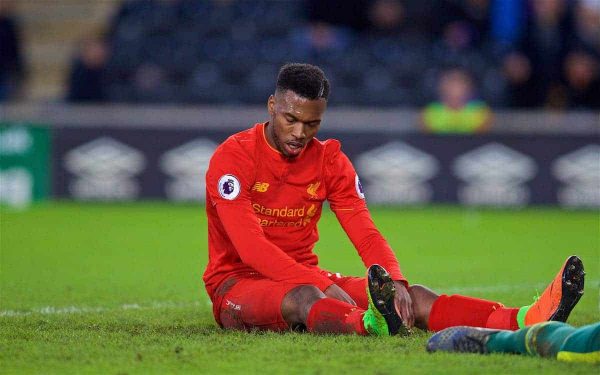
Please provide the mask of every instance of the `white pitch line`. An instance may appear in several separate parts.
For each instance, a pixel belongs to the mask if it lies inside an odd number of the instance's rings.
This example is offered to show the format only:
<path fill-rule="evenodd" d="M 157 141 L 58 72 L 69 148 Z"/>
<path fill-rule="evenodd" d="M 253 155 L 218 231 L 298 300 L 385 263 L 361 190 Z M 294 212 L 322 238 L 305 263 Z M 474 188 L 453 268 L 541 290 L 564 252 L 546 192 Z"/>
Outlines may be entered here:
<path fill-rule="evenodd" d="M 434 291 L 445 294 L 452 293 L 505 293 L 519 291 L 530 291 L 533 293 L 537 292 L 542 293 L 548 284 L 546 283 L 525 283 L 523 284 L 501 284 L 482 286 L 457 286 L 435 287 L 431 287 Z M 585 280 L 587 289 L 600 287 L 600 279 Z"/>
<path fill-rule="evenodd" d="M 201 301 L 184 302 L 164 301 L 157 301 L 148 303 L 130 303 L 112 307 L 107 307 L 99 306 L 95 307 L 83 306 L 70 306 L 60 307 L 48 306 L 19 310 L 0 310 L 0 317 L 20 317 L 34 315 L 56 315 L 79 314 L 89 314 L 120 311 L 139 310 L 179 309 L 193 307 L 198 307 L 202 305 Z M 547 284 L 541 283 L 534 284 L 516 284 L 511 285 L 507 284 L 482 286 L 456 286 L 433 288 L 436 292 L 449 294 L 452 293 L 505 293 L 519 291 L 531 291 L 531 293 L 542 293 Z M 600 279 L 586 280 L 587 288 L 598 288 L 600 285 Z M 205 300 L 206 305 L 212 306 L 211 301 Z"/>
<path fill-rule="evenodd" d="M 202 306 L 200 301 L 186 302 L 162 301 L 163 302 L 139 303 L 133 303 L 123 304 L 119 306 L 109 307 L 70 306 L 60 307 L 49 306 L 20 310 L 0 310 L 0 317 L 17 317 L 33 315 L 56 315 L 79 314 L 88 314 L 109 312 L 135 310 L 148 310 L 171 309 L 177 309 Z M 206 303 L 211 306 L 210 300 Z"/>

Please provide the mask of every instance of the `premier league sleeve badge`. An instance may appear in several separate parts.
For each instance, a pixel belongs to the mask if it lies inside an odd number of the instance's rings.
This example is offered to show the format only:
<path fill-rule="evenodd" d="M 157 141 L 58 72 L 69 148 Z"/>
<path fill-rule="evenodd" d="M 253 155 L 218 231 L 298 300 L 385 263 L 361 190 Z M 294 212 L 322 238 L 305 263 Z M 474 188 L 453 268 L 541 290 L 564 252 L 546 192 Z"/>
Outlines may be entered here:
<path fill-rule="evenodd" d="M 227 200 L 233 200 L 237 198 L 239 194 L 241 189 L 241 185 L 237 177 L 230 174 L 226 174 L 219 179 L 217 188 L 221 197 Z"/>

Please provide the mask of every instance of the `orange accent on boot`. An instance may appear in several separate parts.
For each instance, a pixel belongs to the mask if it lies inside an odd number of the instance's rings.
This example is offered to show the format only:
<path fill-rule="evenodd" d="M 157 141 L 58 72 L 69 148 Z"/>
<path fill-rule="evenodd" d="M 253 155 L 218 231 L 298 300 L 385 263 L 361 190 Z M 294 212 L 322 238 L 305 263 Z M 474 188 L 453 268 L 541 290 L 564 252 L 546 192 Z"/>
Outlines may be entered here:
<path fill-rule="evenodd" d="M 567 262 L 565 262 L 553 281 L 549 284 L 540 297 L 530 307 L 525 316 L 525 325 L 528 326 L 541 322 L 548 321 L 558 308 L 562 297 L 562 282 L 564 270 Z"/>

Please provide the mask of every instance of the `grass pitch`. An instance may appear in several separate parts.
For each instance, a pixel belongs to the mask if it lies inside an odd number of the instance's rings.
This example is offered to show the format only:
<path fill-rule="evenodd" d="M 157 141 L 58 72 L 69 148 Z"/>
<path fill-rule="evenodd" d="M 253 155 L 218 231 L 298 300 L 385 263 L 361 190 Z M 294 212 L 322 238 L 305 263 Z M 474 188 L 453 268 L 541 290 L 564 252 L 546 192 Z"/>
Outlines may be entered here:
<path fill-rule="evenodd" d="M 599 367 L 520 356 L 426 354 L 424 347 L 429 334 L 419 331 L 409 338 L 393 337 L 386 338 L 326 335 L 225 332 L 215 326 L 201 279 L 207 257 L 204 207 L 149 203 L 129 205 L 47 203 L 19 213 L 2 208 L 0 220 L 0 373 L 353 373 L 368 374 L 435 373 L 595 373 Z M 569 254 L 580 254 L 587 268 L 586 293 L 572 314 L 570 324 L 581 325 L 600 320 L 598 308 L 599 266 L 598 213 L 543 209 L 515 211 L 472 210 L 444 207 L 417 209 L 372 209 L 373 218 L 396 252 L 408 281 L 428 285 L 438 292 L 458 293 L 502 301 L 507 305 L 519 306 L 530 303 L 537 290 L 540 294 Z M 325 213 L 320 226 L 321 240 L 317 246 L 322 267 L 345 274 L 364 274 L 364 267 L 331 213 Z"/>

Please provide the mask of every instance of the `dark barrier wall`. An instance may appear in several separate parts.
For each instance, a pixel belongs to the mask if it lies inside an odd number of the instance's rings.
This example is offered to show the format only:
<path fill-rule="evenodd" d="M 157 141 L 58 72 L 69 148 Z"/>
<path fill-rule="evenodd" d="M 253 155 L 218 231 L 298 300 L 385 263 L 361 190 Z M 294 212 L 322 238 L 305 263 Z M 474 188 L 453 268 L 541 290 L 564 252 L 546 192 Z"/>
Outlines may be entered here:
<path fill-rule="evenodd" d="M 211 156 L 218 144 L 228 136 L 229 132 L 185 130 L 95 129 L 84 129 L 68 128 L 54 130 L 54 146 L 53 167 L 55 177 L 53 184 L 55 196 L 66 197 L 82 200 L 131 200 L 141 198 L 160 199 L 165 198 L 177 201 L 185 201 L 204 200 L 205 191 L 204 176 Z"/>
<path fill-rule="evenodd" d="M 353 162 L 361 179 L 368 202 L 379 204 L 420 204 L 430 202 L 457 202 L 465 204 L 511 207 L 532 204 L 558 204 L 563 206 L 585 208 L 600 207 L 600 145 L 596 137 L 587 135 L 523 134 L 518 135 L 500 134 L 477 136 L 439 136 L 409 133 L 395 134 L 370 130 L 366 132 L 321 132 L 320 138 L 336 138 L 342 141 L 343 149 Z M 204 200 L 204 175 L 211 155 L 218 144 L 231 134 L 231 130 L 192 129 L 182 130 L 134 129 L 89 127 L 85 128 L 55 128 L 53 147 L 54 192 L 56 196 L 85 200 L 129 200 L 141 198 L 160 199 L 165 198 L 177 201 Z"/>

